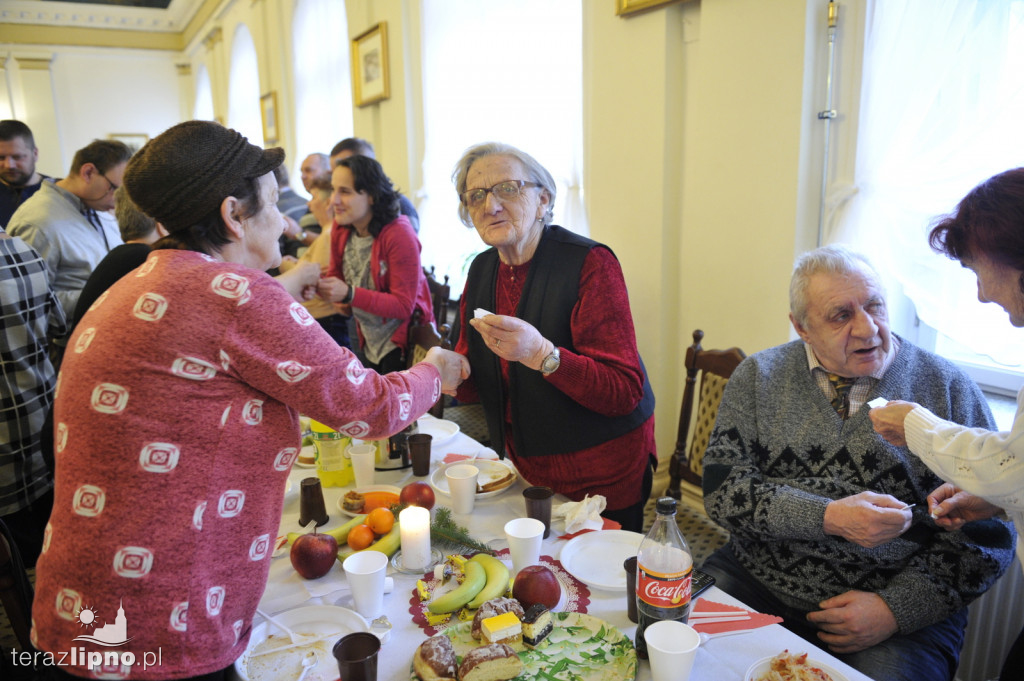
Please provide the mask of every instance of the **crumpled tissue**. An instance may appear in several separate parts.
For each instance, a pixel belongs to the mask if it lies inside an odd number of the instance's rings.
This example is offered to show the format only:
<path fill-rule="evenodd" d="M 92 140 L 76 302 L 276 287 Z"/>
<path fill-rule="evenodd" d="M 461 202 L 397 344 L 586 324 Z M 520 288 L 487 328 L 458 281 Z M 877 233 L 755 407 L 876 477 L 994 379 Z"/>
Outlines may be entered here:
<path fill-rule="evenodd" d="M 606 498 L 602 495 L 586 496 L 581 502 L 565 502 L 552 508 L 552 519 L 564 518 L 565 526 L 565 533 L 570 534 L 584 530 L 600 530 L 603 526 L 603 518 L 599 515 L 606 509 Z"/>

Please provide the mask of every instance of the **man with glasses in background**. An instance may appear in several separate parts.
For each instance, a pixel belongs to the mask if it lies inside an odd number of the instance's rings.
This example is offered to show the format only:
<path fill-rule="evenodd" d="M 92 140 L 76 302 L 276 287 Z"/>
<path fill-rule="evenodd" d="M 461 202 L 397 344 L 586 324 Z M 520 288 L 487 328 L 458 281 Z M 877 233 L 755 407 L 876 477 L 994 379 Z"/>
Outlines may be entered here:
<path fill-rule="evenodd" d="M 114 193 L 121 184 L 126 166 L 132 152 L 124 143 L 112 140 L 95 140 L 75 153 L 68 176 L 58 181 L 45 180 L 39 190 L 16 210 L 6 230 L 10 235 L 20 237 L 37 251 L 46 263 L 50 282 L 66 313 L 73 314 L 83 286 L 98 263 L 115 247 L 123 243 L 114 221 L 100 218 L 98 213 L 112 210 L 115 204 Z"/>

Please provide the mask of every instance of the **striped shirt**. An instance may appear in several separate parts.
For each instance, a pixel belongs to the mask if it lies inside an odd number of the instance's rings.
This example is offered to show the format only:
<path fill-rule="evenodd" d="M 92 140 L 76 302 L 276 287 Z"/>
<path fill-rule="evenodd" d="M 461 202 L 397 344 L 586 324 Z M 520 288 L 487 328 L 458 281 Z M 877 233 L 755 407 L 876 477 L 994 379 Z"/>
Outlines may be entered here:
<path fill-rule="evenodd" d="M 891 335 L 890 349 L 884 359 L 882 366 L 876 371 L 868 375 L 857 377 L 849 393 L 849 404 L 848 417 L 852 417 L 865 403 L 872 389 L 888 370 L 899 348 L 899 342 L 895 335 Z M 805 348 L 809 368 L 817 384 L 827 398 L 831 401 L 837 396 L 837 392 L 829 377 L 830 372 L 820 364 L 811 346 L 805 342 Z"/>

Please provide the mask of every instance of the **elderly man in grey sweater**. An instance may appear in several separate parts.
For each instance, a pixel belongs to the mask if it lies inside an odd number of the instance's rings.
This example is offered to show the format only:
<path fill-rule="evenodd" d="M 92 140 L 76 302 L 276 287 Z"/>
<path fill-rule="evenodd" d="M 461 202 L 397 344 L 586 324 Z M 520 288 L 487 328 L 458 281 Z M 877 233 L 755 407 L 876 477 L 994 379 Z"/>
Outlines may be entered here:
<path fill-rule="evenodd" d="M 922 350 L 889 332 L 885 296 L 877 275 L 867 260 L 840 247 L 825 247 L 798 259 L 791 285 L 791 321 L 802 339 L 751 355 L 737 369 L 728 383 L 704 461 L 703 486 L 708 515 L 731 532 L 729 543 L 706 560 L 703 569 L 716 577 L 719 586 L 757 610 L 783 616 L 785 626 L 813 643 L 827 645 L 839 658 L 876 680 L 935 681 L 954 678 L 967 619 L 965 606 L 992 585 L 1013 560 L 1014 534 L 1008 523 L 996 520 L 973 523 L 954 533 L 938 529 L 928 516 L 926 496 L 943 482 L 905 449 L 890 445 L 873 431 L 864 403 L 876 397 L 914 401 L 957 423 L 991 429 L 994 421 L 978 386 L 950 362 Z"/>

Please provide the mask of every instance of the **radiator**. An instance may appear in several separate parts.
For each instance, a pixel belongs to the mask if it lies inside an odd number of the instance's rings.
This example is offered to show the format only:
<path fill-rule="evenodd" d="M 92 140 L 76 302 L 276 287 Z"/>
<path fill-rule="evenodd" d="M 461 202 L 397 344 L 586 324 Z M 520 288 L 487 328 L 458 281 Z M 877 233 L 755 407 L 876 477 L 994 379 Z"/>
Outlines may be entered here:
<path fill-rule="evenodd" d="M 969 621 L 959 667 L 956 677 L 957 681 L 985 681 L 998 678 L 1004 658 L 1024 626 L 1024 577 L 1019 560 L 1015 558 L 1011 566 L 992 588 L 969 607 Z"/>

